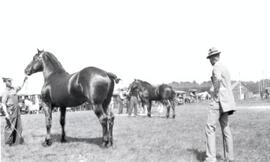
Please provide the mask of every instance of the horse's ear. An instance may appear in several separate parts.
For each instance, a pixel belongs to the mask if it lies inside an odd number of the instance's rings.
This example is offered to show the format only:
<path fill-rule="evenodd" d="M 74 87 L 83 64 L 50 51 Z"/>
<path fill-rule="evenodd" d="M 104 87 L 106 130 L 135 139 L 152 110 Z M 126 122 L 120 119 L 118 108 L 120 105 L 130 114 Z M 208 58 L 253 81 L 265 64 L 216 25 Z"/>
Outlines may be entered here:
<path fill-rule="evenodd" d="M 40 53 L 44 52 L 44 49 L 40 50 L 37 48 L 38 53 Z"/>

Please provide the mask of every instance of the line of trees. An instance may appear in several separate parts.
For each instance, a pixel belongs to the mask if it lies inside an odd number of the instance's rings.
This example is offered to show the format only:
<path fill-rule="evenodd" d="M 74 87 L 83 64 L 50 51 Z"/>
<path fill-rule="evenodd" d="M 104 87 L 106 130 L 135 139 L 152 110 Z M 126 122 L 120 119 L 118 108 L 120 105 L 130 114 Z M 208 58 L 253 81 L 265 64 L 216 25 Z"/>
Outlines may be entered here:
<path fill-rule="evenodd" d="M 174 89 L 179 90 L 187 91 L 191 89 L 196 89 L 199 91 L 197 92 L 209 91 L 210 88 L 212 84 L 211 81 L 205 81 L 201 83 L 200 84 L 195 81 L 191 82 L 187 81 L 183 82 L 182 81 L 180 82 L 173 82 L 168 84 L 174 88 Z M 242 84 L 248 88 L 251 92 L 255 93 L 259 93 L 259 92 L 264 90 L 266 87 L 270 87 L 270 79 L 262 79 L 264 80 L 256 81 L 257 82 L 251 81 L 241 81 Z M 236 82 L 237 81 L 232 81 L 232 84 Z"/>

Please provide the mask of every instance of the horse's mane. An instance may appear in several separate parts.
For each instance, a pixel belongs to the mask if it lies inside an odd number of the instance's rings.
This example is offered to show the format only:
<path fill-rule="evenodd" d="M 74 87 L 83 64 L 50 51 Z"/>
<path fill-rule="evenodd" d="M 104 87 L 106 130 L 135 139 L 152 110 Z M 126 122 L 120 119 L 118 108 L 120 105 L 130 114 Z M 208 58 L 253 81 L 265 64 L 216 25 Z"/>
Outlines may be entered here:
<path fill-rule="evenodd" d="M 44 56 L 46 56 L 47 61 L 49 61 L 56 71 L 57 70 L 61 70 L 65 71 L 62 65 L 58 60 L 52 53 L 45 51 L 43 55 Z"/>
<path fill-rule="evenodd" d="M 136 80 L 139 81 L 142 85 L 147 86 L 153 86 L 151 84 L 145 81 L 138 79 Z"/>

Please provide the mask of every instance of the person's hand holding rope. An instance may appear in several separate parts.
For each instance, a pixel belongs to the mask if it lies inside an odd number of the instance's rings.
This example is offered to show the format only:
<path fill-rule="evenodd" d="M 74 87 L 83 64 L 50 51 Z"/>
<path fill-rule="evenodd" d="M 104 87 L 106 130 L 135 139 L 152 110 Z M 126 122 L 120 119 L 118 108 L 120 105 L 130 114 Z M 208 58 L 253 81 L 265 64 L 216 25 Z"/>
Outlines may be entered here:
<path fill-rule="evenodd" d="M 22 84 L 22 85 L 17 88 L 17 92 L 21 90 L 23 87 L 28 78 L 28 76 L 25 76 L 24 80 Z"/>

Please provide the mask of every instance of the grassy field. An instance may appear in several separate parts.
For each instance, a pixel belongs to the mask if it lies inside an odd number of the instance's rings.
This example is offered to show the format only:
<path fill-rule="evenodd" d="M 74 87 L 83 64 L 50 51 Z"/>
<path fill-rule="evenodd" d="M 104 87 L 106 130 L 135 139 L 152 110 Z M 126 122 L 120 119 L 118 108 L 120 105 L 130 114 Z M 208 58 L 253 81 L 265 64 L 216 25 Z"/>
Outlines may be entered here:
<path fill-rule="evenodd" d="M 41 144 L 44 140 L 45 130 L 45 120 L 43 114 L 33 115 L 22 115 L 23 127 L 23 135 L 25 139 L 25 144 L 18 146 L 14 146 L 10 147 L 3 145 L 3 134 L 4 118 L 1 116 L 1 161 L 39 161 L 119 161 L 173 161 L 194 162 L 204 160 L 205 154 L 205 140 L 204 127 L 207 115 L 207 104 L 192 104 L 177 107 L 176 112 L 176 119 L 167 119 L 163 117 L 156 116 L 151 118 L 143 117 L 138 117 L 116 116 L 114 135 L 115 145 L 113 148 L 105 149 L 101 148 L 101 127 L 97 119 L 92 111 L 67 112 L 66 132 L 68 143 L 60 144 L 60 138 L 61 128 L 59 122 L 59 112 L 53 113 L 53 124 L 52 129 L 53 145 L 45 149 Z M 270 161 L 270 109 L 258 109 L 254 110 L 241 108 L 236 114 L 231 117 L 231 126 L 234 137 L 235 151 L 235 160 L 245 162 Z M 217 128 L 217 156 L 219 161 L 223 161 L 223 155 L 221 134 L 220 127 Z"/>

